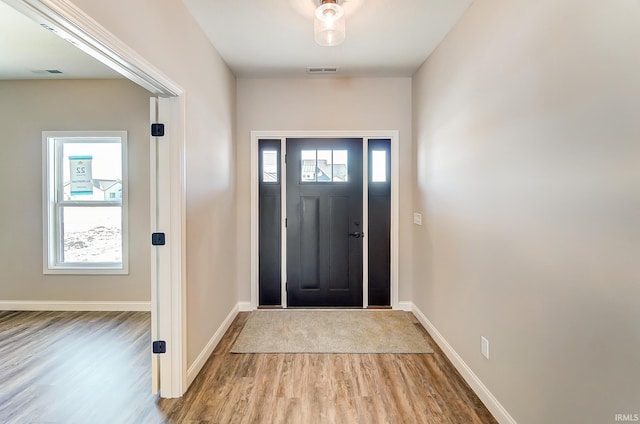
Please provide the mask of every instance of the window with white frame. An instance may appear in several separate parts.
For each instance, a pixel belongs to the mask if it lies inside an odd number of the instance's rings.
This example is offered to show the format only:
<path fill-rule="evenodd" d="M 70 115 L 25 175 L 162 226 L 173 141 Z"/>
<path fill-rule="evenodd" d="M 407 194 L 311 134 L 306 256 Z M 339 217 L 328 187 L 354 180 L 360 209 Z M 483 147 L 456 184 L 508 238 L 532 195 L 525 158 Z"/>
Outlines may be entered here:
<path fill-rule="evenodd" d="M 128 269 L 127 256 L 127 168 L 126 164 L 127 140 L 127 131 L 94 131 L 88 132 L 43 132 L 44 188 L 44 273 L 93 274 L 126 273 Z"/>

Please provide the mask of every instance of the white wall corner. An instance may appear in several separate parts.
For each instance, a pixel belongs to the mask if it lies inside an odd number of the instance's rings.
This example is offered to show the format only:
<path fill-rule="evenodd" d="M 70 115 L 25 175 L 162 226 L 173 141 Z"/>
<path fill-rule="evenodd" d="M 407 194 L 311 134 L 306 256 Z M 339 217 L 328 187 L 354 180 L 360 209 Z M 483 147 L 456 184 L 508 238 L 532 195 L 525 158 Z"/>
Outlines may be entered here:
<path fill-rule="evenodd" d="M 129 302 L 131 301 L 116 302 L 108 301 L 104 302 L 94 301 L 0 301 L 0 310 L 11 311 L 142 311 L 147 312 L 151 310 L 151 302 Z"/>
<path fill-rule="evenodd" d="M 425 315 L 416 305 L 412 304 L 412 311 L 416 317 L 426 329 L 438 345 L 472 389 L 493 415 L 496 420 L 502 424 L 518 424 L 478 377 L 429 320 Z"/>
<path fill-rule="evenodd" d="M 248 312 L 252 311 L 256 309 L 257 308 L 253 307 L 251 302 L 238 302 L 237 307 L 240 313 L 241 312 Z"/>
<path fill-rule="evenodd" d="M 218 344 L 240 311 L 239 305 L 235 305 L 223 322 L 214 334 L 210 340 L 198 356 L 192 365 L 188 368 L 187 375 L 187 382 L 186 389 L 188 389 L 202 369 Z"/>

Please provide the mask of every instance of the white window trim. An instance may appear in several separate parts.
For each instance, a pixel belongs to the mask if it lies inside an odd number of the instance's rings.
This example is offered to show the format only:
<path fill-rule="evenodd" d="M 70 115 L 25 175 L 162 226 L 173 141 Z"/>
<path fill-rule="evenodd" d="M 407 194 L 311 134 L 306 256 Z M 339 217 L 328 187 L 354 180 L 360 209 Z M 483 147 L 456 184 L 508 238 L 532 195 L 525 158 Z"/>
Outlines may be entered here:
<path fill-rule="evenodd" d="M 88 275 L 119 275 L 128 274 L 129 260 L 128 248 L 129 244 L 128 209 L 128 164 L 127 131 L 46 131 L 42 133 L 43 149 L 42 155 L 43 171 L 43 274 Z M 61 177 L 50 178 L 54 172 L 61 172 L 54 166 L 57 160 L 54 156 L 56 139 L 64 139 L 66 138 L 100 139 L 109 138 L 120 138 L 122 150 L 122 200 L 121 204 L 122 218 L 122 264 L 98 263 L 85 265 L 76 263 L 65 265 L 56 264 L 55 257 L 59 238 L 56 222 L 56 192 L 55 181 Z"/>

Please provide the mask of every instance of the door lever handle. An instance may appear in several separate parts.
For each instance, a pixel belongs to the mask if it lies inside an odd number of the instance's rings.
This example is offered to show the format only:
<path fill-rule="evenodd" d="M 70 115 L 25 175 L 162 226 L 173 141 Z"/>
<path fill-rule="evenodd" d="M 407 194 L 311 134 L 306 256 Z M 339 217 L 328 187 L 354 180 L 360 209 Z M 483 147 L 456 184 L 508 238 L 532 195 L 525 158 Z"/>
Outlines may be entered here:
<path fill-rule="evenodd" d="M 362 232 L 357 232 L 357 231 L 353 233 L 349 233 L 348 235 L 356 238 L 364 238 L 364 233 Z"/>

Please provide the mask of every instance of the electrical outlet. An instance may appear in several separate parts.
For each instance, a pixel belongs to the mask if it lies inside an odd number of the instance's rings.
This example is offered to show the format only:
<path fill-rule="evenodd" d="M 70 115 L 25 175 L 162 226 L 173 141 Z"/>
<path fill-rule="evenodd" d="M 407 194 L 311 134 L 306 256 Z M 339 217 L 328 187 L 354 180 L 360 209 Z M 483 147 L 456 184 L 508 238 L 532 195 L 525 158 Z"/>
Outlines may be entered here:
<path fill-rule="evenodd" d="M 489 342 L 485 337 L 481 336 L 481 354 L 487 359 L 489 359 Z"/>
<path fill-rule="evenodd" d="M 413 220 L 414 224 L 418 225 L 422 225 L 422 214 L 413 212 Z"/>

